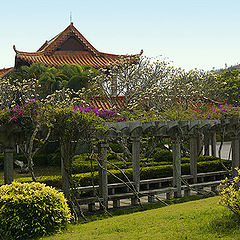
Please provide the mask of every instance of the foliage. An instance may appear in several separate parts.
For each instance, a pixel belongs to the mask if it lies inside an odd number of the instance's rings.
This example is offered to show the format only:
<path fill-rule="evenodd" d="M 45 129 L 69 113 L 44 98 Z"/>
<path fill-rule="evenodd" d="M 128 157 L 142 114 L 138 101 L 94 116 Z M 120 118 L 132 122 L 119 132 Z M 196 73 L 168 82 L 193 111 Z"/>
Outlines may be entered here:
<path fill-rule="evenodd" d="M 239 79 L 240 75 L 240 70 L 235 70 L 233 71 L 228 71 L 224 72 L 220 75 L 219 75 L 218 79 L 217 79 L 220 85 L 220 89 L 219 90 L 227 100 L 227 102 L 236 106 L 238 106 L 240 102 L 240 83 Z"/>
<path fill-rule="evenodd" d="M 238 176 L 234 177 L 233 179 L 229 179 L 227 178 L 224 180 L 223 180 L 218 189 L 219 190 L 220 200 L 220 204 L 227 207 L 228 208 L 235 214 L 240 218 L 240 181 L 239 177 L 240 173 L 240 170 L 238 170 Z"/>
<path fill-rule="evenodd" d="M 111 96 L 126 96 L 125 101 L 120 110 L 130 110 L 134 111 L 138 110 L 143 111 L 150 111 L 156 114 L 176 106 L 184 110 L 191 106 L 193 102 L 201 102 L 202 105 L 206 104 L 202 100 L 209 98 L 216 100 L 221 99 L 221 95 L 218 91 L 219 86 L 216 80 L 217 76 L 212 73 L 199 70 L 192 70 L 188 72 L 182 69 L 171 66 L 168 62 L 159 60 L 155 61 L 145 57 L 141 57 L 138 62 L 134 62 L 130 59 L 122 59 L 114 68 L 109 71 L 104 71 L 94 79 L 95 81 L 93 86 L 99 94 L 104 96 L 112 103 L 112 107 L 114 107 L 116 99 Z"/>
<path fill-rule="evenodd" d="M 88 66 L 72 65 L 66 64 L 61 66 L 55 67 L 48 67 L 40 63 L 34 63 L 29 66 L 23 66 L 13 71 L 9 76 L 9 78 L 14 79 L 18 79 L 18 81 L 22 81 L 26 79 L 37 79 L 41 85 L 40 92 L 42 97 L 52 93 L 57 90 L 64 88 L 69 88 L 77 91 L 83 88 L 89 88 L 91 84 L 91 79 L 95 77 L 100 72 L 95 69 Z"/>
<path fill-rule="evenodd" d="M 162 161 L 165 162 L 163 161 L 168 162 L 172 162 L 173 156 L 171 151 L 162 149 L 160 148 L 156 148 L 154 151 L 153 155 L 152 156 L 154 160 L 155 161 L 160 162 Z"/>
<path fill-rule="evenodd" d="M 171 177 L 173 171 L 172 164 L 169 162 L 156 163 L 158 164 L 151 163 L 148 165 L 143 164 L 141 171 L 141 180 L 147 179 L 167 177 Z M 219 160 L 214 160 L 208 161 L 204 161 L 198 162 L 198 172 L 201 173 L 201 172 L 218 171 L 223 170 L 222 165 Z M 83 173 L 73 174 L 72 176 L 74 180 L 78 186 L 92 186 L 92 176 L 91 172 L 85 172 Z M 61 176 L 41 176 L 36 178 L 39 182 L 47 184 L 48 186 L 52 186 L 58 188 L 62 188 L 62 181 Z M 182 174 L 190 174 L 190 167 L 189 160 L 184 160 L 182 164 Z M 131 180 L 132 178 L 132 168 L 121 169 Z M 109 173 L 108 174 L 108 182 L 111 183 L 120 182 Z M 122 179 L 124 179 L 123 175 L 119 171 L 112 168 L 110 171 Z M 17 178 L 16 181 L 21 182 L 31 182 L 31 178 L 27 177 Z M 98 184 L 99 179 L 98 176 L 98 171 L 94 171 L 93 176 L 94 184 Z M 231 165 L 231 161 L 225 160 L 221 160 L 225 166 L 230 167 Z"/>
<path fill-rule="evenodd" d="M 3 237 L 7 239 L 28 239 L 49 234 L 66 227 L 66 224 L 70 222 L 71 217 L 70 212 L 63 194 L 58 192 L 54 189 L 39 183 L 25 183 L 23 184 L 14 182 L 10 185 L 4 185 L 0 187 L 0 232 Z"/>
<path fill-rule="evenodd" d="M 1 91 L 0 98 L 0 110 L 5 110 L 8 108 L 12 108 L 16 106 L 17 105 L 21 106 L 25 104 L 33 99 L 39 99 L 39 94 L 38 94 L 40 86 L 37 80 L 33 79 L 25 80 L 21 81 L 21 82 L 16 79 L 1 79 L 0 84 L 0 93 Z"/>
<path fill-rule="evenodd" d="M 47 106 L 38 100 L 32 99 L 25 103 L 21 106 L 17 105 L 10 110 L 11 115 L 10 121 L 15 123 L 18 127 L 19 131 L 21 131 L 20 137 L 16 140 L 21 150 L 24 154 L 27 160 L 29 170 L 30 170 L 33 180 L 36 181 L 34 174 L 33 168 L 34 164 L 33 159 L 35 155 L 38 151 L 45 143 L 48 139 L 51 133 L 51 129 L 47 119 Z"/>
<path fill-rule="evenodd" d="M 75 111 L 86 112 L 92 112 L 96 115 L 105 120 L 111 122 L 115 121 L 119 122 L 122 121 L 126 121 L 126 118 L 120 116 L 120 114 L 118 112 L 107 109 L 100 109 L 95 107 L 91 105 L 90 107 L 81 107 L 76 106 L 73 108 Z"/>

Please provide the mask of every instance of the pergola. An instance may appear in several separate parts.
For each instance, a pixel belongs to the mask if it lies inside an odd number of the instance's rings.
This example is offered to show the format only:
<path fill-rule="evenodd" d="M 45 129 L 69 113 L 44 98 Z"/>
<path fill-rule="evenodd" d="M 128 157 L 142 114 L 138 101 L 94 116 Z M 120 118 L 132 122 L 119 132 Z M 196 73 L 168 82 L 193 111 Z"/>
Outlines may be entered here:
<path fill-rule="evenodd" d="M 176 190 L 174 194 L 177 197 L 181 197 L 181 189 L 182 185 L 181 174 L 181 151 L 180 144 L 182 137 L 189 136 L 190 156 L 190 173 L 192 176 L 195 183 L 197 182 L 197 159 L 200 147 L 199 136 L 203 134 L 208 137 L 205 139 L 211 139 L 212 149 L 212 155 L 216 156 L 216 133 L 221 131 L 224 128 L 226 132 L 231 133 L 232 139 L 232 163 L 233 175 L 237 174 L 235 168 L 239 167 L 240 147 L 240 137 L 239 133 L 240 127 L 240 123 L 239 119 L 226 119 L 222 120 L 192 120 L 170 121 L 133 122 L 111 122 L 105 123 L 104 130 L 100 130 L 98 137 L 101 141 L 99 148 L 100 156 L 101 156 L 100 161 L 101 168 L 99 170 L 99 189 L 100 195 L 103 200 L 103 205 L 108 207 L 108 198 L 107 155 L 108 144 L 110 140 L 120 137 L 127 138 L 131 138 L 132 142 L 132 155 L 133 181 L 136 191 L 138 192 L 140 188 L 140 143 L 142 138 L 149 137 L 170 137 L 172 142 L 173 160 L 173 186 Z M 22 136 L 15 124 L 11 126 L 2 126 L 0 130 L 0 142 L 4 147 L 4 179 L 6 184 L 10 184 L 13 180 L 13 156 L 16 137 Z M 205 142 L 206 150 L 209 145 L 209 142 Z"/>

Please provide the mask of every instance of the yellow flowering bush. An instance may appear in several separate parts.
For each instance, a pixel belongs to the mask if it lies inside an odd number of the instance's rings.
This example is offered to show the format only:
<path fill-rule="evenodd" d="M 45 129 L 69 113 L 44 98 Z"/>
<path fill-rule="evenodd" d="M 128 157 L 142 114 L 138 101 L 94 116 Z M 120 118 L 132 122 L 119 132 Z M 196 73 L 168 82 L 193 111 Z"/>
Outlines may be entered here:
<path fill-rule="evenodd" d="M 30 183 L 20 183 L 14 182 L 9 185 L 4 185 L 0 187 L 0 236 L 4 239 L 11 240 L 32 239 L 40 236 L 47 235 L 65 227 L 71 221 L 71 214 L 67 202 L 62 193 L 51 187 L 46 186 L 43 184 L 34 182 Z"/>
<path fill-rule="evenodd" d="M 234 213 L 240 217 L 240 180 L 239 176 L 240 174 L 240 170 L 236 170 L 238 171 L 238 176 L 235 177 L 231 180 L 230 181 L 227 177 L 225 180 L 224 179 L 218 188 L 218 190 L 220 197 L 220 204 L 227 207 L 228 208 Z"/>

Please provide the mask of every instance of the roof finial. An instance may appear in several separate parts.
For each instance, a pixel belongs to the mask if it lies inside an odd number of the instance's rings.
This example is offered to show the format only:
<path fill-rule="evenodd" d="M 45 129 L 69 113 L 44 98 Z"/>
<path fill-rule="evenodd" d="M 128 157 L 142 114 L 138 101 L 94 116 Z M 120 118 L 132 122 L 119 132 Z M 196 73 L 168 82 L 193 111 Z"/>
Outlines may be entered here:
<path fill-rule="evenodd" d="M 70 24 L 73 24 L 72 19 L 72 12 L 70 12 Z"/>

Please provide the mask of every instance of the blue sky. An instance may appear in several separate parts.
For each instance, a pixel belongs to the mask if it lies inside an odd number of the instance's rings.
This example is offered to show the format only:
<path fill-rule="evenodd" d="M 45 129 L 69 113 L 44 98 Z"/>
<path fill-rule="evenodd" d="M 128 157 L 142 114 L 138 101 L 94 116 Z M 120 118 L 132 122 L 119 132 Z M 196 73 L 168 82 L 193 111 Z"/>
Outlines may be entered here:
<path fill-rule="evenodd" d="M 0 27 L 0 68 L 13 66 L 15 54 L 11 46 L 15 44 L 17 49 L 23 51 L 36 51 L 45 41 L 50 39 L 67 27 L 70 21 L 69 16 L 72 11 L 74 25 L 88 40 L 99 51 L 118 54 L 138 54 L 142 48 L 145 56 L 152 57 L 162 56 L 170 61 L 173 61 L 173 65 L 189 70 L 195 68 L 210 70 L 214 67 L 217 68 L 224 67 L 225 63 L 229 66 L 240 62 L 240 0 L 104 0 L 100 1 L 94 0 L 21 0 L 11 0 L 5 1 L 1 0 Z"/>

